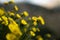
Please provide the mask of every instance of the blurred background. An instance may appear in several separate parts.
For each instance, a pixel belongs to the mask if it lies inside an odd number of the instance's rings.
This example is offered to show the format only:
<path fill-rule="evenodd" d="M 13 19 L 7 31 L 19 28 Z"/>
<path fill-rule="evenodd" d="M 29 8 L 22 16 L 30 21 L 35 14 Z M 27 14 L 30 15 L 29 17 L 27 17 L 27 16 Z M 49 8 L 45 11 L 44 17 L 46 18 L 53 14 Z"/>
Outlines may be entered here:
<path fill-rule="evenodd" d="M 50 9 L 60 6 L 60 0 L 0 0 L 0 3 L 11 1 L 15 1 L 13 2 L 17 3 L 20 2 L 18 3 L 24 2 L 29 3 L 35 5 L 44 7 Z"/>
<path fill-rule="evenodd" d="M 45 20 L 47 28 L 55 33 L 57 38 L 60 38 L 60 0 L 12 0 L 14 1 L 15 1 L 20 10 L 17 12 L 21 12 L 25 10 L 29 12 L 30 16 L 41 16 L 39 15 L 43 16 L 43 17 Z M 11 9 L 13 6 L 14 5 L 6 5 L 8 6 L 3 5 L 4 2 L 11 1 L 11 0 L 0 0 L 0 7 L 3 7 L 7 10 Z M 8 9 L 8 7 L 9 7 L 9 8 Z"/>

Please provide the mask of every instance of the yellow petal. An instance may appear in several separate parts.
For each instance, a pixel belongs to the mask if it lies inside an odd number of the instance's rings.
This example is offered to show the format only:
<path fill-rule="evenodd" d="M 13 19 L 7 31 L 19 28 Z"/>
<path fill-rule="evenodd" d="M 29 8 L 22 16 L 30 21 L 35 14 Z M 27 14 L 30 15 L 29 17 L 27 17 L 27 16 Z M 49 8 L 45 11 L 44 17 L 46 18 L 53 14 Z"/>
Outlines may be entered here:
<path fill-rule="evenodd" d="M 4 10 L 2 9 L 0 9 L 0 16 L 3 15 L 4 15 Z"/>
<path fill-rule="evenodd" d="M 8 33 L 6 36 L 6 39 L 9 40 L 15 40 L 17 37 L 13 34 L 12 33 Z"/>
<path fill-rule="evenodd" d="M 36 20 L 35 22 L 34 20 L 33 25 L 36 26 L 37 24 Z"/>
<path fill-rule="evenodd" d="M 8 12 L 10 16 L 14 16 L 15 14 L 12 12 L 8 11 Z"/>
<path fill-rule="evenodd" d="M 40 30 L 41 29 L 37 28 L 37 31 L 40 32 Z"/>
<path fill-rule="evenodd" d="M 35 36 L 35 33 L 32 31 L 30 31 L 30 35 L 33 36 Z"/>
<path fill-rule="evenodd" d="M 12 2 L 14 2 L 14 0 L 9 0 Z"/>
<path fill-rule="evenodd" d="M 37 30 L 34 26 L 32 29 L 35 33 Z"/>
<path fill-rule="evenodd" d="M 51 38 L 51 34 L 47 33 L 49 34 L 46 34 L 47 37 Z"/>
<path fill-rule="evenodd" d="M 38 20 L 40 20 L 42 25 L 46 24 L 45 23 L 45 22 L 42 16 L 40 16 L 39 15 Z"/>
<path fill-rule="evenodd" d="M 18 10 L 18 8 L 15 4 L 15 7 L 14 7 L 17 12 Z"/>
<path fill-rule="evenodd" d="M 2 18 L 0 18 L 0 21 L 2 21 Z"/>
<path fill-rule="evenodd" d="M 37 21 L 37 17 L 33 16 L 32 19 L 32 20 Z"/>
<path fill-rule="evenodd" d="M 37 40 L 43 40 L 43 38 L 39 35 L 35 38 L 37 38 Z"/>
<path fill-rule="evenodd" d="M 5 16 L 2 16 L 2 19 L 5 21 L 9 19 Z"/>
<path fill-rule="evenodd" d="M 17 18 L 21 18 L 22 17 L 18 14 L 16 14 Z"/>
<path fill-rule="evenodd" d="M 23 15 L 24 13 L 24 16 L 29 16 L 28 12 L 26 11 L 24 11 Z"/>
<path fill-rule="evenodd" d="M 23 25 L 27 25 L 27 22 L 23 19 L 22 18 L 21 22 Z"/>
<path fill-rule="evenodd" d="M 17 35 L 20 34 L 18 35 L 22 35 L 22 33 L 17 24 L 12 24 L 12 23 L 8 25 L 9 28 L 11 32 Z"/>

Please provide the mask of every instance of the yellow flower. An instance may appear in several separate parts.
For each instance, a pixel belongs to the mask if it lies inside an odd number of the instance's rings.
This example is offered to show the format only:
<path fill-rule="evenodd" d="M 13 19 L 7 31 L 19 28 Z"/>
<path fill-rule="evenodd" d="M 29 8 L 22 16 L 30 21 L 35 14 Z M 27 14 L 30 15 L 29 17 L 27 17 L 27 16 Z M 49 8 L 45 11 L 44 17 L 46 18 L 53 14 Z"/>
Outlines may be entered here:
<path fill-rule="evenodd" d="M 0 18 L 0 21 L 2 21 L 2 18 Z"/>
<path fill-rule="evenodd" d="M 30 35 L 33 36 L 35 36 L 35 33 L 32 31 L 30 31 Z"/>
<path fill-rule="evenodd" d="M 6 16 L 2 16 L 2 19 L 5 20 L 1 23 L 7 25 L 8 25 L 8 18 Z"/>
<path fill-rule="evenodd" d="M 8 21 L 6 21 L 5 25 L 8 25 Z"/>
<path fill-rule="evenodd" d="M 26 11 L 24 11 L 23 15 L 27 17 L 28 16 L 29 16 L 28 12 Z"/>
<path fill-rule="evenodd" d="M 28 31 L 27 30 L 27 28 L 24 28 L 24 32 Z"/>
<path fill-rule="evenodd" d="M 29 17 L 28 20 L 31 20 L 31 17 Z"/>
<path fill-rule="evenodd" d="M 11 18 L 9 16 L 8 20 L 9 18 L 10 24 L 8 26 L 10 30 L 12 33 L 22 35 L 22 33 L 19 28 L 18 24 Z"/>
<path fill-rule="evenodd" d="M 12 18 L 8 17 L 8 19 L 10 22 L 11 23 L 16 24 L 16 23 Z"/>
<path fill-rule="evenodd" d="M 2 19 L 5 21 L 9 19 L 5 16 L 2 16 Z"/>
<path fill-rule="evenodd" d="M 36 32 L 38 30 L 34 27 L 33 26 L 32 31 Z"/>
<path fill-rule="evenodd" d="M 32 20 L 37 21 L 37 17 L 33 16 L 32 19 Z"/>
<path fill-rule="evenodd" d="M 8 21 L 4 21 L 0 24 L 3 24 L 7 26 L 8 25 Z"/>
<path fill-rule="evenodd" d="M 51 34 L 47 33 L 49 34 L 46 34 L 47 37 L 51 38 Z"/>
<path fill-rule="evenodd" d="M 27 22 L 23 19 L 22 18 L 21 22 L 23 25 L 27 25 Z"/>
<path fill-rule="evenodd" d="M 18 24 L 16 24 L 10 23 L 8 26 L 11 32 L 17 35 L 19 34 L 21 37 L 22 33 L 21 30 L 19 28 Z"/>
<path fill-rule="evenodd" d="M 27 24 L 26 27 L 28 28 L 30 25 L 31 24 Z"/>
<path fill-rule="evenodd" d="M 8 2 L 4 2 L 5 5 L 10 4 Z"/>
<path fill-rule="evenodd" d="M 8 12 L 10 16 L 14 16 L 15 14 L 14 13 L 9 11 L 10 12 Z"/>
<path fill-rule="evenodd" d="M 38 20 L 40 20 L 42 25 L 46 24 L 45 23 L 44 19 L 43 19 L 41 15 L 40 17 L 39 15 Z"/>
<path fill-rule="evenodd" d="M 5 24 L 4 20 L 1 24 Z"/>
<path fill-rule="evenodd" d="M 34 20 L 33 25 L 36 26 L 37 24 L 36 20 L 35 22 Z"/>
<path fill-rule="evenodd" d="M 38 40 L 43 40 L 43 39 L 40 35 L 36 37 L 37 39 Z"/>
<path fill-rule="evenodd" d="M 18 8 L 15 4 L 14 8 L 17 12 L 18 10 Z"/>
<path fill-rule="evenodd" d="M 18 14 L 16 14 L 17 18 L 21 18 L 22 17 Z"/>
<path fill-rule="evenodd" d="M 41 29 L 37 28 L 37 31 L 40 32 L 40 30 Z"/>
<path fill-rule="evenodd" d="M 9 0 L 12 2 L 14 2 L 14 0 Z"/>
<path fill-rule="evenodd" d="M 16 40 L 17 37 L 13 34 L 11 33 L 9 33 L 6 35 L 6 39 L 9 40 Z"/>
<path fill-rule="evenodd" d="M 9 21 L 12 21 L 10 22 L 15 21 L 10 17 L 8 17 Z"/>
<path fill-rule="evenodd" d="M 2 9 L 0 9 L 0 16 L 4 15 L 4 10 Z"/>

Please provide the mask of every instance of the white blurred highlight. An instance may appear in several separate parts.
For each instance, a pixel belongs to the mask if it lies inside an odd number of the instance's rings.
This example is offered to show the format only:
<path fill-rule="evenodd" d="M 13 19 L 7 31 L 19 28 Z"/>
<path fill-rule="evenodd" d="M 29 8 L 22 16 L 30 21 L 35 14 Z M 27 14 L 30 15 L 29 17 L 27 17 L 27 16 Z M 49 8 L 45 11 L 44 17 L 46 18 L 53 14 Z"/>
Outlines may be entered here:
<path fill-rule="evenodd" d="M 35 5 L 44 7 L 50 9 L 54 8 L 60 5 L 60 0 L 28 0 L 30 4 L 34 4 Z"/>
<path fill-rule="evenodd" d="M 37 6 L 41 6 L 45 8 L 50 9 L 54 8 L 58 6 L 60 6 L 60 0 L 15 0 L 13 1 L 17 3 L 22 2 L 26 2 Z M 0 0 L 0 4 L 1 3 L 7 2 L 12 0 Z"/>

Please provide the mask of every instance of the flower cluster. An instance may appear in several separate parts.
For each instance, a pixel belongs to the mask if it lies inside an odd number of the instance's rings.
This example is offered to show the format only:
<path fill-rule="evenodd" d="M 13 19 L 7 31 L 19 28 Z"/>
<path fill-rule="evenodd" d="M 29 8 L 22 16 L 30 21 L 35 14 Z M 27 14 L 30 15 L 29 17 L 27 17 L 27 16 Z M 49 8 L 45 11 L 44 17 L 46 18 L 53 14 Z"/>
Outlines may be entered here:
<path fill-rule="evenodd" d="M 0 8 L 0 23 L 2 26 L 3 24 L 5 28 L 6 27 L 11 31 L 9 32 L 5 35 L 6 40 L 50 40 L 52 36 L 52 34 L 51 34 L 46 30 L 45 26 L 45 22 L 42 16 L 37 16 L 39 17 L 35 16 L 29 17 L 29 13 L 26 11 L 21 12 L 23 13 L 16 13 L 14 12 L 19 10 L 19 8 L 14 4 L 15 5 L 14 8 L 15 11 L 5 11 L 4 9 Z M 13 3 L 11 2 L 7 3 L 9 2 L 7 2 L 3 4 L 8 5 L 9 3 Z"/>

